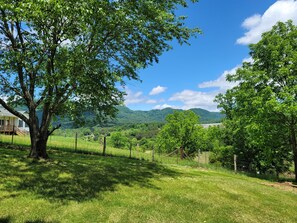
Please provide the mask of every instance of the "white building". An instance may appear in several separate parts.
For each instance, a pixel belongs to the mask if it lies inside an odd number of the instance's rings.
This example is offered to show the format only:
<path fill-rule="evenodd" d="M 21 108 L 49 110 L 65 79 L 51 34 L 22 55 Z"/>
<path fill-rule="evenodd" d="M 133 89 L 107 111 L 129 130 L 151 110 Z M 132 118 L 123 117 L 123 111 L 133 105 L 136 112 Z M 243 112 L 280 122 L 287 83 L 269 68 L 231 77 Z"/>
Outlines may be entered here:
<path fill-rule="evenodd" d="M 216 126 L 217 127 L 221 127 L 222 125 L 222 123 L 210 123 L 208 124 L 201 124 L 203 128 L 207 128 Z"/>
<path fill-rule="evenodd" d="M 10 134 L 14 134 L 23 135 L 28 133 L 29 132 L 29 128 L 28 126 L 23 120 L 16 116 L 11 113 L 2 107 L 0 107 L 0 133 Z M 28 116 L 27 112 L 23 111 L 18 111 L 21 113 L 27 117 L 29 117 Z"/>

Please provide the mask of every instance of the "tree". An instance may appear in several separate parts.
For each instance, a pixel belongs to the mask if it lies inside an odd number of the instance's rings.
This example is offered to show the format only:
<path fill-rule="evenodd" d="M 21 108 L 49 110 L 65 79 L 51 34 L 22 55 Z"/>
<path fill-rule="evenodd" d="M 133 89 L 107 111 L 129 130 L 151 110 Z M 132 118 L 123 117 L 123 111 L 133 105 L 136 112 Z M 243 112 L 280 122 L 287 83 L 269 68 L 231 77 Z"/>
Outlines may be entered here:
<path fill-rule="evenodd" d="M 260 168 L 273 168 L 277 172 L 281 172 L 287 169 L 289 163 L 293 157 L 295 168 L 295 179 L 297 182 L 297 140 L 296 136 L 297 126 L 297 81 L 296 77 L 297 69 L 297 28 L 292 24 L 292 20 L 285 23 L 278 22 L 270 31 L 263 34 L 261 39 L 258 43 L 250 45 L 253 62 L 249 62 L 243 63 L 243 66 L 237 70 L 235 75 L 229 75 L 229 81 L 236 81 L 240 84 L 229 91 L 224 95 L 220 95 L 216 98 L 226 115 L 228 124 L 233 130 L 233 144 L 239 149 L 242 154 L 249 154 L 249 159 L 254 159 L 253 164 Z"/>
<path fill-rule="evenodd" d="M 127 145 L 129 140 L 128 139 L 126 136 L 122 135 L 122 133 L 120 132 L 115 132 L 111 134 L 111 141 L 114 147 L 117 148 L 123 148 Z"/>
<path fill-rule="evenodd" d="M 172 152 L 177 148 L 181 148 L 181 151 L 185 150 L 190 153 L 195 152 L 197 147 L 197 143 L 199 139 L 199 131 L 203 128 L 199 124 L 199 118 L 191 109 L 186 111 L 176 111 L 172 114 L 166 115 L 166 124 L 163 126 L 158 135 L 158 143 L 164 152 Z"/>
<path fill-rule="evenodd" d="M 136 1 L 124 0 L 119 1 L 95 0 L 78 1 L 72 0 L 43 1 L 27 0 L 0 0 L 0 104 L 9 111 L 26 122 L 30 128 L 31 146 L 30 156 L 47 158 L 46 146 L 48 137 L 60 126 L 51 126 L 51 122 L 54 116 L 69 113 L 79 121 L 83 111 L 94 111 L 98 117 L 112 116 L 116 113 L 115 105 L 121 104 L 123 100 L 124 90 L 120 90 L 119 85 L 125 86 L 125 80 L 134 79 L 138 80 L 137 71 L 157 62 L 160 55 L 171 48 L 169 42 L 175 38 L 180 44 L 186 43 L 189 38 L 199 32 L 199 30 L 185 27 L 183 22 L 186 17 L 179 17 L 173 12 L 180 6 L 187 7 L 187 0 L 152 1 L 140 0 Z M 15 105 L 27 106 L 29 119 L 15 109 Z M 37 112 L 41 110 L 42 117 L 38 118 Z"/>

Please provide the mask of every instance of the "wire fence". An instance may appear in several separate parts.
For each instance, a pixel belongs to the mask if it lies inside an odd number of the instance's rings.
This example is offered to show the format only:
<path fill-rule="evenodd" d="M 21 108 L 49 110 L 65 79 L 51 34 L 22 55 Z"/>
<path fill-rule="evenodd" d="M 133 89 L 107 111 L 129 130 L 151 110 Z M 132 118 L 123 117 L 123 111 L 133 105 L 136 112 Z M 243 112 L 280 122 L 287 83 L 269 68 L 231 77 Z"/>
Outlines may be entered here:
<path fill-rule="evenodd" d="M 183 158 L 179 148 L 167 154 L 158 152 L 153 149 L 149 150 L 143 150 L 138 146 L 134 146 L 124 149 L 120 149 L 112 147 L 108 139 L 106 141 L 105 154 L 103 154 L 104 142 L 103 140 L 95 141 L 89 141 L 84 138 L 79 138 L 76 133 L 73 137 L 59 136 L 51 136 L 49 137 L 47 146 L 49 151 L 54 150 L 71 152 L 95 154 L 103 156 L 117 156 L 126 157 L 172 165 L 180 165 L 198 167 L 205 167 L 213 169 L 222 169 L 226 168 L 235 172 L 246 173 L 251 174 L 256 177 L 274 179 L 280 177 L 274 173 L 276 172 L 271 171 L 272 173 L 267 175 L 259 172 L 251 171 L 253 163 L 246 160 L 240 159 L 235 155 L 229 161 L 227 166 L 210 162 L 210 152 L 204 152 L 198 151 L 192 154 L 184 153 Z M 0 134 L 0 143 L 10 144 L 29 147 L 30 145 L 30 137 L 26 136 L 8 135 Z M 292 171 L 279 176 L 287 178 L 292 178 Z"/>
<path fill-rule="evenodd" d="M 157 152 L 153 149 L 149 150 L 143 150 L 138 146 L 131 147 L 131 152 L 129 148 L 125 149 L 120 149 L 112 147 L 108 139 L 106 140 L 105 151 L 104 150 L 104 140 L 94 141 L 89 141 L 84 138 L 78 137 L 76 133 L 73 137 L 59 136 L 51 136 L 49 137 L 47 146 L 49 151 L 52 150 L 57 150 L 73 152 L 84 153 L 89 153 L 108 156 L 120 156 L 133 158 L 168 164 L 175 164 L 193 166 L 197 166 L 207 164 L 209 163 L 209 152 L 203 152 L 197 151 L 197 153 L 189 155 L 184 152 L 184 157 L 181 157 L 179 149 L 167 154 L 163 153 Z M 17 145 L 24 146 L 30 146 L 30 137 L 28 136 L 6 135 L 0 134 L 0 142 Z"/>

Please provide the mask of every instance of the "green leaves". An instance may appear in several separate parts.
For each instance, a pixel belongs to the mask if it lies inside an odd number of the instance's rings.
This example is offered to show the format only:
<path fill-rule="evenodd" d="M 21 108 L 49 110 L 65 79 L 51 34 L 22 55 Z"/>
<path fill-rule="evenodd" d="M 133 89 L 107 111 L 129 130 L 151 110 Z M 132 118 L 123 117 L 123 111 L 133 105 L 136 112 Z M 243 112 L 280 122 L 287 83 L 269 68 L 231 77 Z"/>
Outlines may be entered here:
<path fill-rule="evenodd" d="M 217 96 L 217 100 L 225 112 L 234 129 L 233 134 L 233 145 L 238 149 L 237 153 L 248 156 L 256 170 L 265 171 L 273 167 L 278 173 L 286 170 L 292 158 L 292 153 L 297 154 L 296 139 L 297 107 L 297 81 L 296 77 L 297 69 L 297 59 L 296 55 L 297 51 L 297 27 L 293 25 L 292 20 L 286 23 L 278 23 L 268 32 L 263 34 L 261 40 L 256 44 L 250 45 L 252 59 L 253 63 L 244 63 L 242 68 L 238 69 L 235 75 L 230 75 L 229 80 L 234 81 L 238 81 L 239 85 L 230 90 L 224 95 Z M 295 164 L 297 161 L 297 155 L 294 154 Z M 252 154 L 248 153 L 252 150 Z"/>
<path fill-rule="evenodd" d="M 166 118 L 166 124 L 162 128 L 158 136 L 158 142 L 161 147 L 164 151 L 169 152 L 173 151 L 178 148 L 182 148 L 190 152 L 196 151 L 197 145 L 199 138 L 200 131 L 202 127 L 198 125 L 199 121 L 199 117 L 191 110 L 186 110 L 188 111 L 174 112 L 173 114 L 169 114 Z"/>
<path fill-rule="evenodd" d="M 114 116 L 116 111 L 115 106 L 122 104 L 124 93 L 117 85 L 125 85 L 125 80 L 130 79 L 138 80 L 138 70 L 153 64 L 163 52 L 170 49 L 170 41 L 175 39 L 182 43 L 187 43 L 188 39 L 198 33 L 198 29 L 191 29 L 183 25 L 183 19 L 176 16 L 174 12 L 180 5 L 186 7 L 188 1 L 182 0 L 157 1 L 137 0 L 139 1 L 123 0 L 116 1 L 96 0 L 77 1 L 73 0 L 21 0 L 0 0 L 0 94 L 14 99 L 19 99 L 28 108 L 30 119 L 25 119 L 31 130 L 34 126 L 33 138 L 37 140 L 40 135 L 44 136 L 48 134 L 48 130 L 53 116 L 69 113 L 82 124 L 81 116 L 83 112 L 92 110 L 97 116 L 101 120 L 107 116 Z M 42 109 L 42 117 L 39 121 L 36 114 L 38 109 Z M 11 105 L 9 110 L 24 119 Z M 6 107 L 7 103 L 0 98 L 0 104 Z"/>
<path fill-rule="evenodd" d="M 71 110 L 64 107 L 72 101 L 75 105 L 80 101 L 80 111 L 88 105 L 95 107 L 104 114 L 108 106 L 113 106 L 122 103 L 124 93 L 114 86 L 119 83 L 125 85 L 125 78 L 132 79 L 139 79 L 137 71 L 158 61 L 158 57 L 165 51 L 170 49 L 169 41 L 176 39 L 181 43 L 186 43 L 191 36 L 195 36 L 199 31 L 198 29 L 190 29 L 181 22 L 184 18 L 177 17 L 174 12 L 179 5 L 187 7 L 187 1 L 181 0 L 159 1 L 148 1 L 144 0 L 134 1 L 123 0 L 119 1 L 100 1 L 96 0 L 80 1 L 71 0 L 67 1 L 45 1 L 41 0 L 9 1 L 1 0 L 0 29 L 0 44 L 9 47 L 1 49 L 0 69 L 2 72 L 0 77 L 12 85 L 17 82 L 17 87 L 22 89 L 19 95 L 34 104 L 35 107 L 42 106 L 45 102 L 50 104 L 51 110 L 55 113 L 64 110 Z M 16 94 L 16 90 L 6 85 L 1 85 L 3 91 L 9 91 L 11 95 Z"/>

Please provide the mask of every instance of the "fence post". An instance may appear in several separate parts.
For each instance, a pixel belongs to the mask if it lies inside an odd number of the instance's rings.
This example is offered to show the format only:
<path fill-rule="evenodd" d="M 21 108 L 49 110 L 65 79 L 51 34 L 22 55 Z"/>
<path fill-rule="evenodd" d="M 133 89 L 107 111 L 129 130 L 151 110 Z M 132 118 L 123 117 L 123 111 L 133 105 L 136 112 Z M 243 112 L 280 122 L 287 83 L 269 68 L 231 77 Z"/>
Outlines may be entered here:
<path fill-rule="evenodd" d="M 104 135 L 103 144 L 103 151 L 102 155 L 105 156 L 106 154 L 106 135 Z"/>
<path fill-rule="evenodd" d="M 139 143 L 137 143 L 136 152 L 137 155 L 134 156 L 136 156 L 136 159 L 138 155 L 138 159 L 140 159 L 139 147 Z"/>
<path fill-rule="evenodd" d="M 11 144 L 13 144 L 14 140 L 14 136 L 15 126 L 13 125 L 12 133 L 12 137 Z"/>
<path fill-rule="evenodd" d="M 237 173 L 237 155 L 234 155 L 234 172 Z"/>
<path fill-rule="evenodd" d="M 77 150 L 77 145 L 78 141 L 77 143 L 78 137 L 78 133 L 76 131 L 75 138 L 75 153 Z"/>
<path fill-rule="evenodd" d="M 198 149 L 197 160 L 198 164 L 200 164 L 200 149 Z"/>
<path fill-rule="evenodd" d="M 153 163 L 155 159 L 154 158 L 154 145 L 152 148 L 152 161 Z"/>
<path fill-rule="evenodd" d="M 158 146 L 158 151 L 157 151 L 159 155 L 159 161 L 162 162 L 162 156 L 160 146 Z"/>
<path fill-rule="evenodd" d="M 132 157 L 132 140 L 129 145 L 130 154 L 129 155 L 130 160 Z"/>
<path fill-rule="evenodd" d="M 180 147 L 180 157 L 182 161 L 184 158 L 184 151 L 183 147 Z"/>

